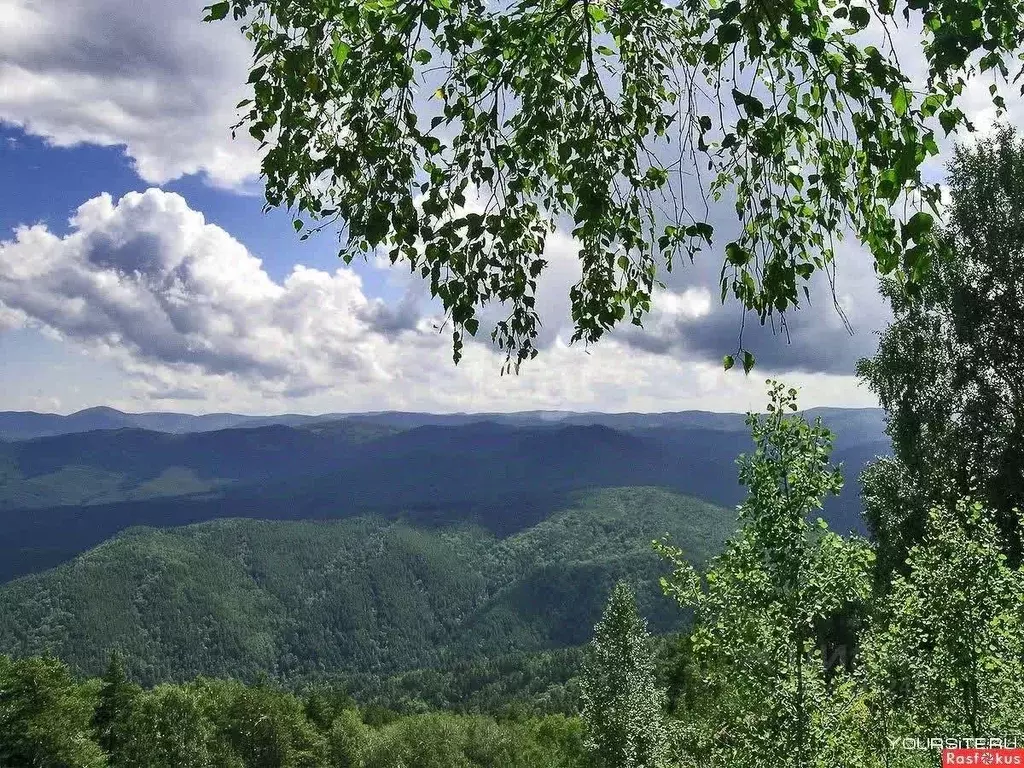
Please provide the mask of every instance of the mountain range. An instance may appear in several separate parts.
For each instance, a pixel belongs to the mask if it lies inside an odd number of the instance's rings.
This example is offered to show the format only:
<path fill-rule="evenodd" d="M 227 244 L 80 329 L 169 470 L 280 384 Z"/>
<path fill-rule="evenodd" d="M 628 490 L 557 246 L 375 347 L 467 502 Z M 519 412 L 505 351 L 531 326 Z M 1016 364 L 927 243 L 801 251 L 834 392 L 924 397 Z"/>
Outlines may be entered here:
<path fill-rule="evenodd" d="M 694 427 L 743 432 L 745 414 L 692 411 L 655 413 L 619 413 L 543 411 L 438 414 L 390 411 L 349 414 L 335 413 L 315 415 L 301 414 L 284 414 L 264 416 L 218 413 L 196 415 L 170 412 L 128 413 L 100 405 L 66 415 L 25 411 L 0 411 L 0 440 L 12 441 L 98 430 L 112 430 L 132 428 L 177 434 L 274 425 L 297 426 L 350 419 L 405 429 L 423 426 L 457 426 L 483 421 L 515 425 L 533 425 L 559 423 L 566 425 L 601 425 L 623 429 L 662 427 Z M 879 409 L 818 408 L 807 411 L 809 417 L 820 416 L 842 432 L 853 429 L 878 437 L 884 426 L 883 411 Z"/>
<path fill-rule="evenodd" d="M 86 674 L 98 674 L 111 650 L 119 650 L 133 678 L 149 684 L 203 674 L 257 679 L 262 672 L 282 680 L 347 677 L 362 689 L 449 698 L 487 679 L 486 690 L 517 690 L 524 669 L 549 669 L 554 700 L 564 700 L 573 666 L 542 655 L 586 643 L 611 585 L 622 578 L 636 585 L 642 611 L 658 633 L 683 628 L 687 616 L 657 591 L 663 567 L 649 544 L 668 533 L 696 565 L 718 552 L 737 524 L 734 507 L 746 494 L 737 481 L 736 458 L 753 447 L 743 415 L 694 411 L 657 414 L 560 413 L 462 414 L 383 413 L 261 416 L 124 413 L 93 408 L 75 415 L 0 413 L 5 440 L 0 441 L 0 654 L 54 654 Z M 857 478 L 865 463 L 890 449 L 878 410 L 824 409 L 803 414 L 820 418 L 837 433 L 833 460 L 843 464 L 847 484 L 841 495 L 827 501 L 822 516 L 839 532 L 863 532 Z"/>
<path fill-rule="evenodd" d="M 752 447 L 742 415 L 683 412 L 664 414 L 578 414 L 527 413 L 496 415 L 364 414 L 338 419 L 304 416 L 301 424 L 280 423 L 204 431 L 168 432 L 130 428 L 99 429 L 0 443 L 0 582 L 56 565 L 133 525 L 168 527 L 230 517 L 269 519 L 339 519 L 372 513 L 426 525 L 474 523 L 502 537 L 529 528 L 566 504 L 573 492 L 600 487 L 657 486 L 731 508 L 743 498 L 744 490 L 737 483 L 736 457 Z M 842 495 L 827 502 L 823 516 L 837 530 L 863 532 L 856 479 L 865 463 L 889 450 L 879 411 L 830 409 L 805 414 L 822 417 L 837 433 L 834 461 L 844 463 L 847 484 Z M 82 425 L 81 413 L 65 417 L 61 430 Z"/>
<path fill-rule="evenodd" d="M 649 542 L 667 533 L 699 564 L 718 552 L 735 525 L 734 514 L 715 505 L 650 487 L 583 492 L 544 520 L 511 536 L 499 537 L 475 525 L 461 524 L 436 529 L 368 516 L 328 522 L 220 520 L 166 530 L 134 527 L 59 567 L 0 586 L 0 650 L 18 655 L 52 653 L 91 675 L 103 671 L 109 651 L 119 650 L 135 678 L 151 682 L 205 674 L 255 679 L 261 671 L 280 678 L 321 674 L 355 673 L 384 675 L 405 670 L 578 645 L 587 641 L 610 587 L 621 578 L 635 583 L 642 609 L 657 632 L 677 628 L 686 616 L 658 592 L 657 577 L 663 569 Z"/>

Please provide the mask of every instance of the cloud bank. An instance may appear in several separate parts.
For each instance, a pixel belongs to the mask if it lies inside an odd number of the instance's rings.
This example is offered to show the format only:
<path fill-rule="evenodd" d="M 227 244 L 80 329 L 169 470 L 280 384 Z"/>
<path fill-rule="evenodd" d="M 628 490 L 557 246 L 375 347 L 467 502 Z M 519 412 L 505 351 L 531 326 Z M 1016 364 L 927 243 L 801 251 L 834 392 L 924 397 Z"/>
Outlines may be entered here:
<path fill-rule="evenodd" d="M 525 367 L 522 376 L 498 377 L 501 355 L 485 339 L 469 343 L 465 361 L 457 368 L 451 364 L 449 336 L 440 331 L 436 308 L 422 297 L 422 287 L 413 283 L 402 300 L 392 305 L 367 295 L 360 274 L 347 266 L 330 273 L 297 265 L 280 281 L 272 280 L 257 257 L 221 228 L 208 223 L 177 194 L 152 189 L 115 200 L 105 193 L 82 204 L 71 221 L 71 233 L 59 237 L 40 225 L 18 228 L 14 239 L 0 244 L 0 328 L 30 325 L 119 369 L 138 404 L 192 405 L 193 409 L 229 408 L 265 412 L 303 405 L 312 410 L 415 408 L 446 410 L 502 410 L 528 408 L 584 408 L 658 410 L 697 406 L 742 410 L 761 397 L 762 378 L 721 371 L 719 348 L 711 355 L 715 330 L 727 315 L 709 292 L 699 287 L 661 294 L 648 330 L 614 334 L 591 350 L 565 344 L 566 333 L 556 323 L 541 357 Z M 868 403 L 849 378 L 821 370 L 797 378 L 821 389 L 816 402 Z M 573 244 L 568 238 L 554 238 L 551 247 L 552 263 L 570 263 Z"/>
<path fill-rule="evenodd" d="M 251 49 L 247 41 L 227 23 L 202 24 L 204 0 L 62 0 L 58 3 L 41 3 L 30 0 L 0 0 L 0 121 L 11 123 L 62 148 L 82 143 L 109 146 L 123 145 L 141 179 L 158 185 L 187 174 L 202 173 L 214 186 L 237 187 L 260 172 L 255 142 L 244 132 L 233 142 L 229 128 L 236 120 L 235 106 L 245 95 Z"/>

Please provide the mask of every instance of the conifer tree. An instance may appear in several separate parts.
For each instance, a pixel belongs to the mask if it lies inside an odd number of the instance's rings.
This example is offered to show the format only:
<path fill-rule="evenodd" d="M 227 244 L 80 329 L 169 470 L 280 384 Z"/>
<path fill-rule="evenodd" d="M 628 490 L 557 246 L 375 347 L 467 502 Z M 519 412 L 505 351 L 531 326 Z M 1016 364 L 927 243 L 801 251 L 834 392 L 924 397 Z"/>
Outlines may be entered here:
<path fill-rule="evenodd" d="M 140 689 L 128 681 L 122 660 L 117 651 L 113 651 L 110 656 L 108 668 L 103 678 L 103 685 L 99 693 L 99 699 L 93 718 L 93 726 L 98 744 L 110 755 L 117 755 L 121 738 L 120 730 L 127 718 L 133 702 L 138 694 Z"/>
<path fill-rule="evenodd" d="M 634 593 L 625 583 L 619 583 L 613 589 L 601 620 L 596 626 L 583 677 L 583 717 L 588 729 L 587 746 L 595 768 L 660 768 L 664 763 L 667 750 L 667 736 L 663 713 L 664 692 L 656 687 L 654 664 L 646 622 L 638 613 Z"/>

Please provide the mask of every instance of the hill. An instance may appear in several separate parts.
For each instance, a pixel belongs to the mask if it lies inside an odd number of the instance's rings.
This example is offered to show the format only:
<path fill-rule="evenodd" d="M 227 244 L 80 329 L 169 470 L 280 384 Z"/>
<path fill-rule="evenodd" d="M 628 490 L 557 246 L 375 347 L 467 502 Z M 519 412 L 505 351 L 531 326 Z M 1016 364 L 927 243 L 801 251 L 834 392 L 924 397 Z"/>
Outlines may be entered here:
<path fill-rule="evenodd" d="M 281 424 L 180 434 L 130 428 L 87 431 L 0 444 L 0 510 L 37 508 L 64 505 L 83 505 L 199 493 L 235 483 L 327 471 L 346 458 L 346 451 L 363 442 L 396 432 L 390 427 L 350 420 L 294 428 Z"/>
<path fill-rule="evenodd" d="M 199 674 L 255 678 L 262 669 L 283 678 L 330 673 L 390 674 L 404 670 L 577 645 L 587 641 L 612 583 L 623 577 L 638 585 L 641 607 L 657 631 L 678 628 L 683 614 L 657 591 L 657 577 L 665 568 L 651 550 L 650 540 L 668 532 L 699 563 L 719 550 L 735 524 L 734 513 L 697 500 L 650 488 L 625 488 L 586 493 L 547 519 L 502 540 L 476 525 L 428 528 L 377 518 L 355 518 L 336 522 L 224 520 L 170 530 L 135 528 L 52 570 L 18 579 L 0 588 L 0 653 L 23 655 L 51 652 L 89 675 L 101 671 L 111 649 L 122 651 L 133 674 L 145 681 L 184 679 Z"/>
<path fill-rule="evenodd" d="M 600 425 L 621 429 L 641 429 L 657 427 L 698 428 L 745 432 L 744 414 L 689 411 L 654 413 L 617 413 L 550 411 L 439 414 L 391 411 L 348 414 L 283 414 L 260 416 L 229 413 L 191 414 L 168 412 L 128 413 L 102 406 L 85 409 L 68 415 L 34 412 L 0 411 L 0 440 L 13 441 L 99 430 L 140 429 L 177 434 L 274 425 L 307 426 L 328 421 L 351 420 L 374 423 L 402 430 L 425 426 L 461 426 L 481 421 L 520 426 L 538 426 L 548 424 Z M 818 408 L 805 411 L 809 420 L 819 415 L 843 431 L 850 427 L 867 430 L 876 438 L 883 432 L 883 412 L 879 409 Z"/>
<path fill-rule="evenodd" d="M 227 413 L 214 413 L 197 415 L 169 412 L 126 413 L 109 407 L 99 406 L 66 415 L 34 412 L 0 411 L 0 440 L 14 441 L 98 430 L 141 429 L 171 433 L 201 432 L 244 427 L 253 427 L 279 424 L 295 426 L 342 418 L 344 414 L 330 414 L 317 416 L 296 414 L 281 414 L 273 416 L 256 416 Z"/>
<path fill-rule="evenodd" d="M 550 424 L 521 426 L 483 421 L 453 426 L 426 425 L 408 429 L 351 419 L 292 427 L 281 425 L 180 435 L 135 430 L 97 431 L 0 445 L 0 574 L 0 581 L 52 567 L 134 525 L 175 526 L 228 517 L 264 519 L 339 519 L 370 513 L 434 526 L 469 522 L 502 537 L 526 529 L 564 506 L 572 493 L 594 487 L 657 486 L 732 508 L 745 494 L 737 482 L 736 456 L 752 447 L 746 431 L 672 425 L 625 430 L 601 425 Z M 842 497 L 827 501 L 824 515 L 837 531 L 862 531 L 856 477 L 865 462 L 888 447 L 883 441 L 867 442 L 852 428 L 853 440 L 839 436 L 834 460 L 846 463 L 847 488 Z"/>

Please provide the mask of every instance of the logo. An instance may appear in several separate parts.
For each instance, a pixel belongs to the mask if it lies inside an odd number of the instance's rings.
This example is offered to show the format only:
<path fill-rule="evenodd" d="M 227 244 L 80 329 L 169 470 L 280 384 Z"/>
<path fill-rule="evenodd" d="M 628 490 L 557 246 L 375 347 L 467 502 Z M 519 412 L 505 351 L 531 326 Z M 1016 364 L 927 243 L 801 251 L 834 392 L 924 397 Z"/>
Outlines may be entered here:
<path fill-rule="evenodd" d="M 1006 748 L 947 748 L 942 751 L 942 767 L 979 766 L 983 768 L 989 766 L 1024 766 L 1024 749 Z"/>

